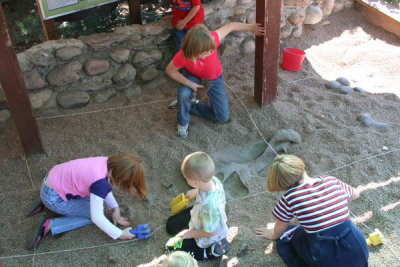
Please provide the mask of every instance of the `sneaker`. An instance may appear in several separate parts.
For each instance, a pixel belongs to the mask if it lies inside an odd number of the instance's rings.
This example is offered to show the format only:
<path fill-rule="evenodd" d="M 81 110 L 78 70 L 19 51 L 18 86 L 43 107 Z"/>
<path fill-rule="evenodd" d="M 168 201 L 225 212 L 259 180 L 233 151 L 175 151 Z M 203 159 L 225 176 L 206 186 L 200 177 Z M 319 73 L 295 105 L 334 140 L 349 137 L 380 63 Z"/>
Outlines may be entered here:
<path fill-rule="evenodd" d="M 221 256 L 230 250 L 230 244 L 225 238 L 220 241 L 216 243 L 213 244 L 211 248 L 211 254 L 216 257 L 220 257 Z"/>
<path fill-rule="evenodd" d="M 28 213 L 27 213 L 26 217 L 29 217 L 34 215 L 38 213 L 44 209 L 45 207 L 45 206 L 40 199 L 38 199 L 31 203 L 31 204 L 28 209 Z"/>
<path fill-rule="evenodd" d="M 45 216 L 40 216 L 35 222 L 32 228 L 31 232 L 26 241 L 26 247 L 27 249 L 31 249 L 35 248 L 38 244 L 49 231 L 50 229 L 50 224 L 51 220 L 46 218 Z"/>
<path fill-rule="evenodd" d="M 178 124 L 177 127 L 177 136 L 183 139 L 185 139 L 187 137 L 188 133 L 188 125 L 184 126 L 182 126 Z"/>
<path fill-rule="evenodd" d="M 191 100 L 191 104 L 197 104 L 201 101 L 198 99 L 192 98 Z"/>
<path fill-rule="evenodd" d="M 168 106 L 169 109 L 177 109 L 178 107 L 178 102 L 179 101 L 175 100 L 171 102 Z M 198 99 L 192 98 L 191 100 L 191 104 L 198 104 L 200 100 Z"/>
<path fill-rule="evenodd" d="M 177 109 L 178 107 L 178 102 L 179 101 L 175 100 L 171 102 L 168 106 L 169 109 Z"/>

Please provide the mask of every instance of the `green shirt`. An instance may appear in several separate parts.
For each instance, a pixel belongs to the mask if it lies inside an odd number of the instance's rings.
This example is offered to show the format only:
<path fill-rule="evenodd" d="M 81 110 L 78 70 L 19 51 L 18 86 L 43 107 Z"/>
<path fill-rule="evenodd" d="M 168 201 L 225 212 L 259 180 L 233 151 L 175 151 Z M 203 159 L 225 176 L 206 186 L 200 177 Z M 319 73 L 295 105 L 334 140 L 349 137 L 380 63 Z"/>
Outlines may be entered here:
<path fill-rule="evenodd" d="M 228 233 L 227 220 L 225 209 L 226 200 L 223 186 L 219 179 L 214 176 L 212 179 L 216 186 L 215 190 L 205 192 L 199 190 L 198 196 L 196 198 L 195 203 L 191 211 L 191 219 L 189 223 L 189 228 L 191 229 L 202 230 L 208 233 L 219 231 L 218 233 L 212 237 L 202 238 L 195 238 L 196 242 L 199 247 L 206 248 L 226 237 L 227 233 Z"/>

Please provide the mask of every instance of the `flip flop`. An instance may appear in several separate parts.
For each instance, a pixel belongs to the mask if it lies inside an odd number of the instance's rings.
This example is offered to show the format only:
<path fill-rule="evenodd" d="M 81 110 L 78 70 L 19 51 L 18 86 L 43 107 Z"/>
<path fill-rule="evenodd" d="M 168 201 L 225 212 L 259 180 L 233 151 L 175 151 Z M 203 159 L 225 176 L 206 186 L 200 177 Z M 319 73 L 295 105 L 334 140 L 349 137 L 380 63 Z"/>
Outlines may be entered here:
<path fill-rule="evenodd" d="M 27 212 L 26 217 L 29 217 L 34 215 L 38 213 L 44 209 L 45 207 L 45 206 L 40 199 L 36 199 L 36 200 L 32 202 L 28 209 L 28 214 Z"/>

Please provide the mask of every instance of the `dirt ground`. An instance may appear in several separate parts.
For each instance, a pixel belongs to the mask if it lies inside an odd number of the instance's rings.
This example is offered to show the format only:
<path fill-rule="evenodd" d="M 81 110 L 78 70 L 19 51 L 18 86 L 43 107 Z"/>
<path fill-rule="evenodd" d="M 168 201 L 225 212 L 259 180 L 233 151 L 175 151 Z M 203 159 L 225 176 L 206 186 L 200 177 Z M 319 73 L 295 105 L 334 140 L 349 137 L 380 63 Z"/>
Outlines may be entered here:
<path fill-rule="evenodd" d="M 191 118 L 188 139 L 182 140 L 175 136 L 176 111 L 167 109 L 168 103 L 175 98 L 177 84 L 171 81 L 159 88 L 144 91 L 139 97 L 127 98 L 121 94 L 103 105 L 92 103 L 84 108 L 73 110 L 50 109 L 36 114 L 43 141 L 48 151 L 48 156 L 36 155 L 25 157 L 20 145 L 15 127 L 11 122 L 0 136 L 0 209 L 1 215 L 0 258 L 5 266 L 154 266 L 164 255 L 164 245 L 168 238 L 164 225 L 170 213 L 169 203 L 176 195 L 189 189 L 179 171 L 180 163 L 186 154 L 200 150 L 213 154 L 265 139 L 269 141 L 279 129 L 293 129 L 300 134 L 303 143 L 289 146 L 288 153 L 295 154 L 305 159 L 307 172 L 314 177 L 328 172 L 360 190 L 362 196 L 349 204 L 352 216 L 366 237 L 377 227 L 385 236 L 384 244 L 370 249 L 370 266 L 400 266 L 400 224 L 398 218 L 400 210 L 400 109 L 400 74 L 400 38 L 372 25 L 353 9 L 348 9 L 328 17 L 326 25 L 306 26 L 300 39 L 285 39 L 281 45 L 281 55 L 284 47 L 294 47 L 306 51 L 307 56 L 300 72 L 291 72 L 280 69 L 277 101 L 261 110 L 253 101 L 254 56 L 223 58 L 224 79 L 231 110 L 231 123 L 221 125 L 195 117 Z M 24 248 L 25 239 L 35 218 L 25 218 L 25 211 L 32 200 L 38 197 L 41 180 L 53 165 L 76 158 L 111 154 L 134 151 L 143 158 L 150 197 L 148 201 L 143 202 L 114 190 L 124 215 L 130 218 L 133 224 L 148 223 L 153 231 L 150 240 L 113 241 L 95 226 L 89 226 L 57 236 L 47 236 L 33 252 Z M 253 178 L 240 198 L 234 198 L 227 203 L 228 227 L 232 248 L 224 260 L 230 266 L 285 266 L 276 251 L 274 242 L 255 237 L 254 229 L 274 220 L 271 212 L 280 194 L 265 192 L 265 169 L 258 176 Z M 324 86 L 327 81 L 341 76 L 347 77 L 353 85 L 363 86 L 365 93 L 341 94 Z M 363 126 L 356 118 L 362 113 L 368 113 L 376 120 L 394 123 L 394 127 L 381 129 Z M 220 266 L 221 259 L 201 262 L 199 266 Z M 47 211 L 49 217 L 56 216 Z M 238 183 L 235 188 L 244 187 Z M 241 251 L 246 246 L 248 251 Z"/>

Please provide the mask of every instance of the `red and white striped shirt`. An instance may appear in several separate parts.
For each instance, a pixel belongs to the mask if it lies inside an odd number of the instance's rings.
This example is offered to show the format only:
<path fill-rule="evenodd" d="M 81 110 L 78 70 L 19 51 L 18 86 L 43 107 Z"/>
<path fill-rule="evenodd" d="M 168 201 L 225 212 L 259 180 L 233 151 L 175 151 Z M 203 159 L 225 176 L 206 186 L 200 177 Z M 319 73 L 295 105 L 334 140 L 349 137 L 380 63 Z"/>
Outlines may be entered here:
<path fill-rule="evenodd" d="M 317 232 L 329 228 L 350 218 L 348 207 L 348 200 L 350 200 L 353 194 L 353 188 L 337 178 L 330 176 L 324 176 L 312 184 L 303 184 L 292 188 L 286 191 L 272 212 L 276 218 L 284 222 L 290 222 L 296 216 L 301 226 L 308 232 Z"/>

